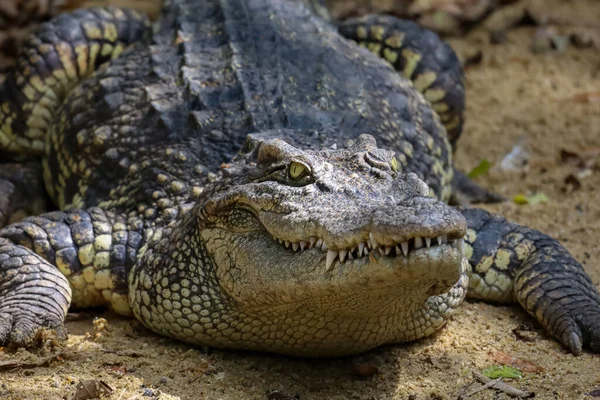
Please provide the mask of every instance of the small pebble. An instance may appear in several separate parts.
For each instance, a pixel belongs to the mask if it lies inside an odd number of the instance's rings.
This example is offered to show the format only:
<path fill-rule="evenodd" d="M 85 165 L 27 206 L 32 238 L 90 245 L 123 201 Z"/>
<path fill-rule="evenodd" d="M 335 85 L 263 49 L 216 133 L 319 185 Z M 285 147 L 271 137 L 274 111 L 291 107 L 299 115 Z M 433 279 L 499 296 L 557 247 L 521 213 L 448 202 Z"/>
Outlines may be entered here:
<path fill-rule="evenodd" d="M 159 381 L 160 384 L 166 384 L 168 381 L 170 379 L 164 376 L 160 378 Z"/>

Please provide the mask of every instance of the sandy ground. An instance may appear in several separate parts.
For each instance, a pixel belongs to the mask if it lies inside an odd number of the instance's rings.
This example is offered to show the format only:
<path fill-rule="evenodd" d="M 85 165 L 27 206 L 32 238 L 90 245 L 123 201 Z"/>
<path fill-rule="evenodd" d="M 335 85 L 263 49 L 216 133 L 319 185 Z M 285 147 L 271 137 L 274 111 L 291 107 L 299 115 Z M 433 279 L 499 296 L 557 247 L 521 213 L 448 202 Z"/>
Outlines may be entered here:
<path fill-rule="evenodd" d="M 67 323 L 70 336 L 67 345 L 73 347 L 43 366 L 14 369 L 0 373 L 0 399 L 51 399 L 68 398 L 76 392 L 77 383 L 83 380 L 100 380 L 112 387 L 112 399 L 178 398 L 190 399 L 456 399 L 462 388 L 472 382 L 471 371 L 499 364 L 498 351 L 525 360 L 539 367 L 510 383 L 523 390 L 535 392 L 539 399 L 575 399 L 592 398 L 586 394 L 600 387 L 600 358 L 587 352 L 578 357 L 572 356 L 541 330 L 538 324 L 517 306 L 498 306 L 468 301 L 445 328 L 432 337 L 415 343 L 380 348 L 361 356 L 334 360 L 303 360 L 277 356 L 196 348 L 159 337 L 142 328 L 137 322 L 108 313 L 99 314 L 108 321 L 108 327 L 93 338 L 86 339 L 86 333 L 95 331 L 92 316 Z M 468 171 L 484 159 L 496 165 L 519 143 L 529 154 L 528 168 L 520 172 L 504 172 L 496 167 L 476 181 L 509 198 L 519 194 L 545 193 L 548 203 L 535 205 L 517 205 L 510 201 L 489 208 L 515 221 L 537 228 L 558 238 L 582 262 L 596 284 L 600 285 L 600 246 L 600 172 L 597 164 L 578 178 L 582 186 L 574 191 L 566 190 L 565 178 L 580 173 L 578 165 L 561 161 L 560 150 L 568 150 L 586 157 L 600 150 L 600 54 L 597 50 L 569 48 L 563 53 L 533 54 L 528 47 L 535 28 L 524 27 L 511 30 L 504 45 L 490 45 L 487 34 L 481 29 L 473 31 L 466 38 L 450 40 L 452 45 L 463 57 L 482 50 L 483 60 L 466 71 L 468 105 L 466 129 L 456 155 L 457 166 Z M 33 363 L 47 361 L 48 352 L 11 351 L 4 348 L 0 353 L 0 363 L 10 361 Z M 533 325 L 532 341 L 518 340 L 513 330 L 523 324 Z M 475 399 L 502 399 L 508 396 L 487 389 L 471 397 Z"/>

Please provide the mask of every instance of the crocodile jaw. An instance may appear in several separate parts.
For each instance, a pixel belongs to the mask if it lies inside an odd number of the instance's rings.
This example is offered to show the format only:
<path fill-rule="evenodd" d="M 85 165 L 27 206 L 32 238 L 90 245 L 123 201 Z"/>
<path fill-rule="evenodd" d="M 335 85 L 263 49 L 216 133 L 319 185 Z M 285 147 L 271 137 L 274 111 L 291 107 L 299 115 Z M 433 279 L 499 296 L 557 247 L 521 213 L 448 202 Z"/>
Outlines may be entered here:
<path fill-rule="evenodd" d="M 224 247 L 220 241 L 226 232 L 204 231 L 202 236 L 215 263 L 221 289 L 232 299 L 230 308 L 226 310 L 227 318 L 242 321 L 250 333 L 235 341 L 236 348 L 275 352 L 300 356 L 326 357 L 358 353 L 383 344 L 402 342 L 428 335 L 443 325 L 447 317 L 445 313 L 421 316 L 424 305 L 434 299 L 442 299 L 437 303 L 451 311 L 461 300 L 448 295 L 464 275 L 465 269 L 464 259 L 458 245 L 446 244 L 409 250 L 409 255 L 381 254 L 378 249 L 365 256 L 342 262 L 337 261 L 332 269 L 325 269 L 327 253 L 316 247 L 295 252 L 276 242 L 264 232 L 238 236 L 235 240 L 236 246 Z M 231 342 L 225 345 L 214 342 L 214 346 L 231 347 Z"/>
<path fill-rule="evenodd" d="M 448 239 L 448 235 L 444 234 L 437 235 L 435 238 L 423 237 L 418 236 L 401 241 L 394 242 L 394 239 L 379 239 L 371 232 L 365 241 L 355 240 L 353 244 L 341 249 L 334 249 L 327 245 L 326 239 L 310 236 L 304 240 L 294 241 L 290 241 L 279 238 L 273 235 L 273 239 L 277 241 L 287 249 L 294 252 L 302 252 L 314 248 L 320 249 L 326 253 L 325 269 L 328 271 L 332 269 L 336 261 L 340 263 L 369 256 L 373 252 L 373 257 L 385 256 L 408 257 L 410 253 L 423 248 L 427 250 L 433 247 L 449 244 L 459 250 L 462 255 L 464 251 L 464 238 Z"/>

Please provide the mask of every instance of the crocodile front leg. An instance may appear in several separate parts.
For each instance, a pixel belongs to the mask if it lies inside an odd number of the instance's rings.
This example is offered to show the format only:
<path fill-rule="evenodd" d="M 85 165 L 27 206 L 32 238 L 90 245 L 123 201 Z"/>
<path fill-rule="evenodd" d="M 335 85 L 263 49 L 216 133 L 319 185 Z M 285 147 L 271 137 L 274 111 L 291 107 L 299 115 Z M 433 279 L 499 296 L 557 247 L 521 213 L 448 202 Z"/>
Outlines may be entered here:
<path fill-rule="evenodd" d="M 71 300 L 71 291 L 65 276 L 46 260 L 25 247 L 17 245 L 7 238 L 0 238 L 0 345 L 11 344 L 21 347 L 26 346 L 32 342 L 38 330 L 45 327 L 55 329 L 58 337 L 64 337 L 63 321 Z"/>
<path fill-rule="evenodd" d="M 126 221 L 125 217 L 106 212 L 96 207 L 86 211 L 53 212 L 36 217 L 31 217 L 0 230 L 0 344 L 10 344 L 24 346 L 30 344 L 38 330 L 44 327 L 50 327 L 62 332 L 64 317 L 70 305 L 80 308 L 108 304 L 117 312 L 127 315 L 131 314 L 127 293 L 127 272 L 135 261 L 142 242 L 142 223 L 137 220 Z"/>
<path fill-rule="evenodd" d="M 510 302 L 516 300 L 554 336 L 574 354 L 580 354 L 584 345 L 596 352 L 600 351 L 600 295 L 583 268 L 558 241 L 536 230 L 508 222 L 503 218 L 479 209 L 465 209 L 461 211 L 466 218 L 469 227 L 465 240 L 465 254 L 472 268 L 468 293 L 468 297 L 500 302 Z"/>

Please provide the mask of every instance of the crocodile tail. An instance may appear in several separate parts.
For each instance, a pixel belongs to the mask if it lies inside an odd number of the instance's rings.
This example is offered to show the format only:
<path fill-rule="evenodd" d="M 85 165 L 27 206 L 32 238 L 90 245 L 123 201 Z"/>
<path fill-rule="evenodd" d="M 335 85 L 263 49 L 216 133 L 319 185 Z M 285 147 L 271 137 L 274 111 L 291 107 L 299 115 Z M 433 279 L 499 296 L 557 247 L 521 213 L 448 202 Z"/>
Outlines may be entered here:
<path fill-rule="evenodd" d="M 44 152 L 46 132 L 52 123 L 58 108 L 66 96 L 73 87 L 90 75 L 103 64 L 115 58 L 130 44 L 146 38 L 150 30 L 147 18 L 134 11 L 116 8 L 91 8 L 76 11 L 70 14 L 64 14 L 40 26 L 39 30 L 28 39 L 22 49 L 15 69 L 8 74 L 7 78 L 0 88 L 0 150 L 38 155 Z"/>
<path fill-rule="evenodd" d="M 415 86 L 431 104 L 447 131 L 449 140 L 454 149 L 463 127 L 465 103 L 463 70 L 460 62 L 453 50 L 436 34 L 411 21 L 398 19 L 392 16 L 368 15 L 361 18 L 353 18 L 340 23 L 338 27 L 341 34 L 385 59 L 404 77 L 411 80 Z"/>

